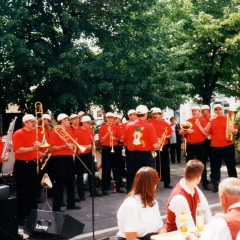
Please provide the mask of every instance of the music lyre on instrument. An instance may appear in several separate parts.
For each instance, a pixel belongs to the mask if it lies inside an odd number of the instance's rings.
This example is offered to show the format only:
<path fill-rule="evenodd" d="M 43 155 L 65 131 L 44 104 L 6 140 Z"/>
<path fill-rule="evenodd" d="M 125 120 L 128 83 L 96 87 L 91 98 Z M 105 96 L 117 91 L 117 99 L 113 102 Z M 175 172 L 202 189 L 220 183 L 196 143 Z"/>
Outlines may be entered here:
<path fill-rule="evenodd" d="M 79 144 L 71 137 L 69 133 L 66 132 L 62 126 L 58 125 L 57 124 L 54 128 L 54 130 L 59 137 L 65 142 L 65 144 L 69 146 L 69 141 L 75 145 L 80 152 L 84 152 L 86 149 L 86 147 Z M 92 173 L 89 169 L 77 154 L 75 155 L 78 159 L 83 165 L 87 171 L 88 171 L 91 176 L 92 174 Z M 75 154 L 74 150 L 71 148 L 69 149 Z"/>
<path fill-rule="evenodd" d="M 35 108 L 36 126 L 36 142 L 38 142 L 39 138 L 39 122 L 41 122 L 41 126 L 42 128 L 41 133 L 43 136 L 42 142 L 40 146 L 39 147 L 37 143 L 37 151 L 36 149 L 37 155 L 36 159 L 37 161 L 37 173 L 39 173 L 39 161 L 43 161 L 39 158 L 39 148 L 49 147 L 50 146 L 47 142 L 46 140 L 44 124 L 43 117 L 43 107 L 41 102 L 37 101 L 35 104 Z"/>

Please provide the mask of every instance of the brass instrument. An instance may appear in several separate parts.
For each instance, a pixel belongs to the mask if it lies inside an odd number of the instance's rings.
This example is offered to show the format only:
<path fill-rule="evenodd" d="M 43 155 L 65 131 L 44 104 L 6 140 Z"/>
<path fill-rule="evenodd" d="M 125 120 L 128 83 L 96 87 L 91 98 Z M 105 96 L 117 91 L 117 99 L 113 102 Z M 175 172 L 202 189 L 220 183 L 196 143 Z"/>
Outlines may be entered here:
<path fill-rule="evenodd" d="M 65 144 L 69 146 L 69 142 L 67 141 L 71 141 L 77 148 L 80 152 L 84 152 L 86 149 L 86 147 L 79 145 L 70 135 L 70 134 L 65 131 L 60 125 L 56 125 L 54 128 L 54 130 L 59 137 L 65 142 Z M 92 173 L 85 164 L 80 158 L 77 154 L 75 155 L 78 159 L 83 165 L 89 173 L 91 176 L 92 174 Z M 71 148 L 70 148 L 74 154 L 75 154 L 75 151 Z"/>
<path fill-rule="evenodd" d="M 182 149 L 183 153 L 183 157 L 184 155 L 186 158 L 187 154 L 187 150 L 186 152 L 187 146 L 187 142 L 185 137 L 185 133 L 183 136 L 183 143 L 182 143 L 183 145 Z M 192 128 L 192 123 L 191 123 L 187 121 L 185 122 L 184 122 L 180 125 L 183 130 L 187 131 L 187 130 Z"/>
<path fill-rule="evenodd" d="M 49 147 L 50 145 L 47 143 L 45 135 L 45 131 L 43 117 L 43 108 L 42 103 L 38 101 L 38 102 L 35 103 L 35 109 L 36 123 L 37 121 L 36 128 L 36 141 L 38 142 L 39 127 L 38 123 L 41 119 L 42 124 L 41 125 L 42 129 L 41 134 L 43 135 L 43 139 L 41 144 L 39 147 L 37 144 L 37 159 L 36 157 L 37 163 L 37 173 L 39 173 L 39 162 L 43 161 L 39 158 L 39 148 Z"/>
<path fill-rule="evenodd" d="M 234 128 L 234 126 L 236 115 L 236 111 L 234 111 L 228 110 L 227 112 L 227 116 L 226 131 L 226 140 L 229 142 L 233 140 L 233 133 L 229 133 L 229 128 Z"/>
<path fill-rule="evenodd" d="M 45 157 L 42 158 L 42 161 L 43 163 L 40 169 L 41 169 L 42 172 L 46 166 L 48 162 L 51 157 L 51 153 L 48 152 L 48 150 L 44 153 L 46 153 Z"/>
<path fill-rule="evenodd" d="M 114 153 L 113 142 L 113 130 L 112 132 L 111 127 L 108 127 L 108 129 L 110 132 L 110 142 L 111 152 Z"/>
<path fill-rule="evenodd" d="M 9 127 L 6 138 L 5 142 L 1 156 L 1 159 L 3 159 L 7 154 L 9 150 L 11 143 L 13 133 L 15 125 L 15 124 L 17 117 L 15 117 L 10 124 Z M 4 162 L 3 163 L 4 165 Z"/>
<path fill-rule="evenodd" d="M 168 130 L 167 132 L 167 127 L 166 127 L 164 132 L 161 137 L 159 144 L 160 146 L 159 151 L 162 151 L 164 144 L 165 140 L 167 136 Z"/>

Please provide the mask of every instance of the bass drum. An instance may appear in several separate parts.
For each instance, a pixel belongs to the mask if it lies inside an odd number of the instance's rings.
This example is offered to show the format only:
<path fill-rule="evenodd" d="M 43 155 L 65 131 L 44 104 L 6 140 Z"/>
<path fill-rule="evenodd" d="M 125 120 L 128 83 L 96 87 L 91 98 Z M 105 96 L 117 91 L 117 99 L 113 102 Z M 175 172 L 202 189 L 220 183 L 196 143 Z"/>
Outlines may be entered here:
<path fill-rule="evenodd" d="M 15 161 L 14 154 L 13 150 L 12 145 L 10 145 L 8 154 L 9 158 L 10 159 L 6 162 L 3 162 L 2 165 L 2 172 L 3 176 L 5 176 L 9 175 L 13 173 L 14 165 Z M 5 142 L 5 140 L 3 136 L 2 140 L 4 144 Z"/>

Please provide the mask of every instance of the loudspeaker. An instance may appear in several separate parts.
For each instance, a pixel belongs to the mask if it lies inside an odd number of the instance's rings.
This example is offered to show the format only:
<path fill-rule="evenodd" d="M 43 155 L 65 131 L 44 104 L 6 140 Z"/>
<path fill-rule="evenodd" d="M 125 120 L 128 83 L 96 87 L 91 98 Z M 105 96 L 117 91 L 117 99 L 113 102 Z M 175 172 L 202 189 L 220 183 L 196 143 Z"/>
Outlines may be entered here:
<path fill-rule="evenodd" d="M 17 207 L 17 199 L 14 197 L 11 198 L 3 200 L 0 200 L 0 239 L 3 240 L 3 239 L 10 240 L 18 239 L 18 226 Z"/>
<path fill-rule="evenodd" d="M 85 224 L 82 223 L 74 218 L 70 216 L 66 213 L 41 210 L 34 210 L 32 209 L 30 214 L 27 220 L 27 222 L 26 226 L 29 231 L 45 233 L 56 235 L 61 237 L 67 239 L 71 238 L 82 233 Z"/>
<path fill-rule="evenodd" d="M 0 200 L 4 200 L 9 198 L 10 196 L 10 190 L 8 185 L 0 185 Z"/>

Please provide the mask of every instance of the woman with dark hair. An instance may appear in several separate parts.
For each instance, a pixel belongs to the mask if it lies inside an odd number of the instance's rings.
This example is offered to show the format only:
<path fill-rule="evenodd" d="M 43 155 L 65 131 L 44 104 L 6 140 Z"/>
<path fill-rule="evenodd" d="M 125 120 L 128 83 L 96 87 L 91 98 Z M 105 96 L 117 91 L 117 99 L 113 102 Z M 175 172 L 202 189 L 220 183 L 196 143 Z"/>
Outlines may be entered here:
<path fill-rule="evenodd" d="M 119 231 L 117 234 L 117 240 L 133 240 L 137 239 L 146 240 L 150 240 L 151 235 L 162 233 L 164 232 L 163 225 L 158 205 L 158 203 L 155 198 L 155 194 L 156 188 L 159 182 L 159 179 L 157 171 L 150 167 L 141 167 L 136 174 L 131 192 L 127 195 L 124 201 L 120 207 L 117 214 Z"/>

